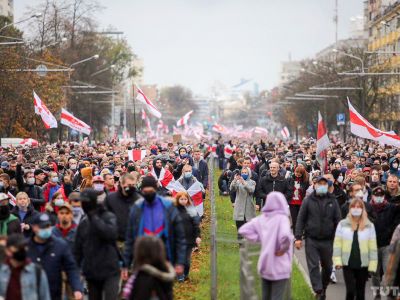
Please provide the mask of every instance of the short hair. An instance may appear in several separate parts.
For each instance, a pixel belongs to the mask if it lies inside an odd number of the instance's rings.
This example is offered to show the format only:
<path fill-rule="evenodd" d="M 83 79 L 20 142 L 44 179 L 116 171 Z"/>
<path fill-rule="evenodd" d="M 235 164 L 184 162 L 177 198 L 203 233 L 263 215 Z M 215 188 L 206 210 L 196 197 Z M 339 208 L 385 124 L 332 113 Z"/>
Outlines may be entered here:
<path fill-rule="evenodd" d="M 192 170 L 192 166 L 188 164 L 186 165 L 184 165 L 182 169 L 182 173 L 188 170 L 188 169 Z"/>
<path fill-rule="evenodd" d="M 6 173 L 2 173 L 4 174 L 0 174 L 0 179 L 2 179 L 9 182 L 10 180 L 10 176 Z"/>
<path fill-rule="evenodd" d="M 243 162 L 244 161 L 246 160 L 251 161 L 251 158 L 248 156 L 247 156 L 243 158 Z"/>
<path fill-rule="evenodd" d="M 25 192 L 18 192 L 16 196 L 16 199 L 19 199 L 20 197 L 24 197 L 24 196 L 29 199 L 29 197 L 27 193 Z"/>
<path fill-rule="evenodd" d="M 112 175 L 114 174 L 108 173 L 104 174 L 103 175 L 103 179 L 106 180 L 107 178 L 107 176 L 115 177 Z"/>
<path fill-rule="evenodd" d="M 120 183 L 123 184 L 127 181 L 127 180 L 136 181 L 136 180 L 135 176 L 130 173 L 125 173 L 127 174 L 122 175 L 120 179 Z"/>

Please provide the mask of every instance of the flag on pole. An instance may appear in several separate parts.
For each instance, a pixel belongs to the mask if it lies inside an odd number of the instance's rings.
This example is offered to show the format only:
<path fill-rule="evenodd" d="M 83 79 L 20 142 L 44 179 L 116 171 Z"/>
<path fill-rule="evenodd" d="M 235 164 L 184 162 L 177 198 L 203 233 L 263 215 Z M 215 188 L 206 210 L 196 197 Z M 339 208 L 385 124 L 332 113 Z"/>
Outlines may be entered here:
<path fill-rule="evenodd" d="M 161 118 L 162 114 L 161 113 L 151 101 L 146 96 L 143 92 L 138 86 L 139 85 L 135 85 L 137 90 L 137 94 L 136 99 L 137 100 L 145 105 L 145 106 L 152 115 L 158 118 Z"/>
<path fill-rule="evenodd" d="M 179 127 L 187 124 L 190 117 L 193 112 L 193 110 L 190 111 L 183 116 L 182 118 L 177 121 L 177 126 Z"/>
<path fill-rule="evenodd" d="M 146 150 L 128 150 L 128 159 L 131 161 L 141 161 L 145 158 L 146 154 Z"/>
<path fill-rule="evenodd" d="M 60 123 L 72 129 L 90 136 L 91 131 L 91 127 L 87 124 L 74 116 L 66 110 L 62 108 L 61 114 L 61 118 Z"/>
<path fill-rule="evenodd" d="M 53 128 L 57 128 L 58 124 L 56 119 L 53 115 L 48 109 L 37 94 L 33 90 L 34 102 L 34 109 L 36 114 L 41 116 L 42 120 L 43 121 L 46 128 L 47 129 Z"/>
<path fill-rule="evenodd" d="M 283 138 L 287 139 L 290 138 L 290 133 L 287 127 L 285 126 L 281 131 L 281 136 L 282 134 Z"/>
<path fill-rule="evenodd" d="M 147 115 L 144 109 L 142 109 L 142 120 L 146 120 L 147 116 Z"/>
<path fill-rule="evenodd" d="M 24 139 L 18 144 L 25 146 L 37 147 L 39 144 L 40 143 L 36 140 L 31 138 L 26 138 L 28 139 Z"/>
<path fill-rule="evenodd" d="M 326 128 L 326 127 L 322 118 L 322 116 L 319 111 L 318 114 L 318 124 L 317 139 L 317 143 L 316 156 L 317 160 L 320 165 L 321 171 L 323 173 L 325 173 L 327 166 L 327 150 L 330 146 L 330 143 Z"/>
<path fill-rule="evenodd" d="M 394 131 L 386 132 L 382 131 L 378 129 L 371 124 L 362 116 L 357 112 L 348 99 L 349 110 L 350 118 L 350 125 L 351 133 L 359 137 L 372 140 L 379 142 L 383 144 L 395 146 L 400 148 L 400 138 Z"/>

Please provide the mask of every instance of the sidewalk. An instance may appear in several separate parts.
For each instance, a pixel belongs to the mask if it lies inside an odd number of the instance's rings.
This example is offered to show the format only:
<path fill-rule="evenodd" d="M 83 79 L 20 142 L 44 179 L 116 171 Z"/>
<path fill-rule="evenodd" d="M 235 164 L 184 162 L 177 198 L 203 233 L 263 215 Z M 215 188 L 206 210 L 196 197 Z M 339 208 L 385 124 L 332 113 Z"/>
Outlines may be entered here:
<path fill-rule="evenodd" d="M 327 289 L 327 300 L 341 300 L 346 298 L 346 289 L 341 269 L 336 271 L 337 283 L 335 284 L 330 284 Z M 300 250 L 295 250 L 295 255 L 306 274 L 306 279 L 309 283 L 308 271 L 305 254 L 304 247 Z M 365 300 L 374 300 L 373 293 L 371 287 L 371 279 L 368 280 L 365 292 Z M 387 297 L 382 297 L 383 300 Z"/>

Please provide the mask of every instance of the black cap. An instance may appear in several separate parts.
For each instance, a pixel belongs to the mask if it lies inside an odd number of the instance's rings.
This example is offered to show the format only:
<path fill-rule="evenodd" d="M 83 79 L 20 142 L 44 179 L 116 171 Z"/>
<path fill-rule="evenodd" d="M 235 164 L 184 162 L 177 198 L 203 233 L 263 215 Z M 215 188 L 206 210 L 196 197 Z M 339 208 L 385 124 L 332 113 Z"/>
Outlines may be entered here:
<path fill-rule="evenodd" d="M 150 176 L 145 176 L 142 181 L 141 188 L 142 189 L 146 187 L 152 187 L 157 190 L 158 186 L 158 182 L 157 181 L 154 177 Z"/>
<path fill-rule="evenodd" d="M 34 172 L 34 176 L 35 176 L 45 173 L 42 169 L 36 169 Z"/>
<path fill-rule="evenodd" d="M 324 181 L 328 183 L 328 179 L 327 179 L 324 177 L 323 176 L 319 176 L 316 181 L 318 184 L 320 181 Z"/>
<path fill-rule="evenodd" d="M 385 195 L 385 190 L 380 186 L 375 187 L 372 191 L 372 194 L 375 195 L 383 195 L 381 196 Z"/>
<path fill-rule="evenodd" d="M 93 189 L 89 188 L 85 189 L 81 192 L 80 193 L 79 198 L 78 198 L 80 201 L 93 202 L 97 200 L 98 192 Z"/>
<path fill-rule="evenodd" d="M 49 215 L 45 213 L 40 213 L 33 219 L 32 223 L 33 225 L 37 225 L 41 228 L 45 228 L 49 226 L 50 225 L 52 225 Z"/>

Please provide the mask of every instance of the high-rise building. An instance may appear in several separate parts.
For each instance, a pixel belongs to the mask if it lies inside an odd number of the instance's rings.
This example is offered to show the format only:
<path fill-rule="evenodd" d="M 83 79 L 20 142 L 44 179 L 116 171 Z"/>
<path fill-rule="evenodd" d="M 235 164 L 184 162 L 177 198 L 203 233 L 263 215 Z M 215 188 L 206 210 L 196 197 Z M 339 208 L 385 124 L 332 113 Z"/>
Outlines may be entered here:
<path fill-rule="evenodd" d="M 0 0 L 0 14 L 1 16 L 5 16 L 10 18 L 13 19 L 14 11 L 13 7 L 15 6 L 13 4 L 14 0 Z"/>

